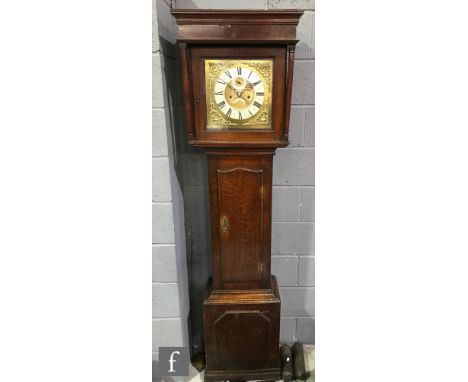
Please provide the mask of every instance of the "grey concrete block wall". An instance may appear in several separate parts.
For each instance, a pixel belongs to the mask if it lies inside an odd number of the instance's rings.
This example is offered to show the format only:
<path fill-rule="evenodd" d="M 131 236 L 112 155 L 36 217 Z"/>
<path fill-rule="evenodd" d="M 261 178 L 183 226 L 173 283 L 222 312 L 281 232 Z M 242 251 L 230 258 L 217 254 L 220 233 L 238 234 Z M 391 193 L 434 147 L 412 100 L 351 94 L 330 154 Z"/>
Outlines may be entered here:
<path fill-rule="evenodd" d="M 311 287 L 280 287 L 280 292 L 282 305 L 281 309 L 283 317 L 312 317 L 315 313 L 315 290 Z"/>
<path fill-rule="evenodd" d="M 171 244 L 175 243 L 174 219 L 173 218 L 173 207 L 172 202 L 160 203 L 153 202 L 152 221 L 153 244 Z"/>
<path fill-rule="evenodd" d="M 152 350 L 153 352 L 153 358 L 157 360 L 158 349 L 159 347 L 176 346 L 183 346 L 185 342 L 182 336 L 182 332 L 181 328 L 182 324 L 182 320 L 179 318 L 171 318 L 163 319 L 153 318 L 152 326 L 153 338 Z"/>
<path fill-rule="evenodd" d="M 298 317 L 297 320 L 296 336 L 304 343 L 309 343 L 315 344 L 315 319 L 311 317 Z"/>
<path fill-rule="evenodd" d="M 153 303 L 152 305 L 153 317 L 162 318 L 176 318 L 180 316 L 180 311 L 179 298 L 178 287 L 177 283 L 153 283 L 153 288 L 152 293 Z"/>
<path fill-rule="evenodd" d="M 312 106 L 305 108 L 305 116 L 304 137 L 304 146 L 313 147 L 315 147 L 315 106 Z"/>
<path fill-rule="evenodd" d="M 160 109 L 152 109 L 152 152 L 153 158 L 158 157 L 167 157 L 168 155 L 167 134 L 166 129 L 162 129 L 161 126 L 166 126 L 166 113 L 165 109 L 158 108 Z"/>
<path fill-rule="evenodd" d="M 305 254 L 310 255 L 314 254 L 314 223 L 306 222 L 272 222 L 272 255 L 285 254 Z"/>
<path fill-rule="evenodd" d="M 305 12 L 301 19 L 297 29 L 297 38 L 300 40 L 296 46 L 296 50 L 295 59 L 305 59 L 314 58 L 315 53 L 314 44 L 315 18 L 314 12 L 306 11 Z"/>
<path fill-rule="evenodd" d="M 276 257 L 273 257 L 271 261 L 271 270 L 273 274 L 277 277 L 278 284 L 282 286 L 297 286 L 298 272 L 298 260 L 296 256 L 280 256 Z"/>
<path fill-rule="evenodd" d="M 272 207 L 272 220 L 276 222 L 294 222 L 299 220 L 300 211 L 301 189 L 298 187 L 273 187 L 272 193 L 272 197 L 275 201 Z"/>
<path fill-rule="evenodd" d="M 289 130 L 289 147 L 299 147 L 303 146 L 304 138 L 305 114 L 305 108 L 301 107 L 293 106 L 291 108 L 290 121 L 290 125 L 296 128 Z"/>
<path fill-rule="evenodd" d="M 315 219 L 315 189 L 312 187 L 308 188 L 304 186 L 301 190 L 300 214 L 300 220 L 307 222 L 313 222 Z"/>
<path fill-rule="evenodd" d="M 280 324 L 280 343 L 285 343 L 290 344 L 294 343 L 297 337 L 296 333 L 297 323 L 297 319 L 293 317 L 281 317 Z"/>
<path fill-rule="evenodd" d="M 315 64 L 314 60 L 301 60 L 299 59 L 295 61 L 294 72 L 293 86 L 292 97 L 292 104 L 297 105 L 313 105 L 315 102 L 315 90 L 314 86 L 315 80 Z"/>
<path fill-rule="evenodd" d="M 315 1 L 313 0 L 266 0 L 266 4 L 269 10 L 270 9 L 302 9 L 313 10 L 315 7 Z"/>
<path fill-rule="evenodd" d="M 206 9 L 265 9 L 265 0 L 176 0 L 174 5 L 178 8 L 182 8 L 189 9 L 193 8 Z"/>
<path fill-rule="evenodd" d="M 152 188 L 152 198 L 153 202 L 169 202 L 172 200 L 172 196 L 170 174 L 170 165 L 168 157 L 161 157 L 157 158 L 153 158 L 152 167 L 152 177 L 153 181 Z"/>
<path fill-rule="evenodd" d="M 314 161 L 315 155 L 314 148 L 296 147 L 288 148 L 282 149 L 278 149 L 274 158 L 273 185 L 296 186 L 310 186 L 314 185 Z"/>
<path fill-rule="evenodd" d="M 163 0 L 153 0 L 153 37 L 152 52 L 153 58 L 152 131 L 153 135 L 152 160 L 153 167 L 152 206 L 152 247 L 152 318 L 153 334 L 152 343 L 153 359 L 157 360 L 159 346 L 189 346 L 187 321 L 189 306 L 183 203 L 181 190 L 175 170 L 176 154 L 173 148 L 173 138 L 174 109 L 178 106 L 173 104 L 173 99 L 169 94 L 171 90 L 167 85 L 167 77 L 171 71 L 171 59 L 163 48 L 174 33 L 174 23 L 169 13 L 169 3 Z"/>
<path fill-rule="evenodd" d="M 163 245 L 154 244 L 152 250 L 152 279 L 153 283 L 166 283 L 177 282 L 176 255 L 175 244 Z"/>
<path fill-rule="evenodd" d="M 164 86 L 162 79 L 162 66 L 160 50 L 154 52 L 152 58 L 152 74 L 153 78 L 152 83 L 152 104 L 153 108 L 159 108 L 161 112 L 165 112 L 164 109 L 166 105 Z"/>
<path fill-rule="evenodd" d="M 312 257 L 308 257 L 303 256 L 299 257 L 298 270 L 299 268 L 297 284 L 299 286 L 311 286 L 311 287 L 315 286 L 315 259 Z"/>

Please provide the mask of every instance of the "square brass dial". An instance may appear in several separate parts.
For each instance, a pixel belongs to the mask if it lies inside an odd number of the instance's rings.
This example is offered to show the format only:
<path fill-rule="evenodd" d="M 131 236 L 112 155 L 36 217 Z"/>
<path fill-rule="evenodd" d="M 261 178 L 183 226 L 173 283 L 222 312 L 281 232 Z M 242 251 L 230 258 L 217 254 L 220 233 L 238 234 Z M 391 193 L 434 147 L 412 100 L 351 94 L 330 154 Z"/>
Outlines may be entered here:
<path fill-rule="evenodd" d="M 225 59 L 205 59 L 205 81 L 207 129 L 272 129 L 272 98 L 273 76 L 273 60 Z"/>

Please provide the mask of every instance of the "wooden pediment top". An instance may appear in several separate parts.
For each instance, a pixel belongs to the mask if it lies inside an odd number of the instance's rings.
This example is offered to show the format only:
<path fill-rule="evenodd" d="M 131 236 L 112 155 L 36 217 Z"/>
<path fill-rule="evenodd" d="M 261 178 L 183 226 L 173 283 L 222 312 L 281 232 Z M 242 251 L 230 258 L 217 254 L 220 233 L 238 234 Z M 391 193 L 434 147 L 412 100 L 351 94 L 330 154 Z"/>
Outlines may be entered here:
<path fill-rule="evenodd" d="M 257 44 L 261 43 L 276 44 L 297 44 L 296 33 L 296 28 L 303 11 L 295 10 L 205 10 L 195 9 L 191 10 L 175 9 L 170 12 L 176 18 L 177 26 L 177 40 L 181 43 L 211 44 L 215 43 L 226 44 Z"/>

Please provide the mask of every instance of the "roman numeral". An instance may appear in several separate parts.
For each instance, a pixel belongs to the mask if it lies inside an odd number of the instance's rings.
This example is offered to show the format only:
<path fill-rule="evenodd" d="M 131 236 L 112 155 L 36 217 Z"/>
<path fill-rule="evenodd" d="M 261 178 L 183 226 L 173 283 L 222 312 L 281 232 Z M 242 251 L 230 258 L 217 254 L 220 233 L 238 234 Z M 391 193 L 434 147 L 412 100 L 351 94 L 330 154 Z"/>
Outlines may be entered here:
<path fill-rule="evenodd" d="M 232 78 L 231 73 L 230 75 L 229 71 L 225 71 L 225 74 L 230 78 Z"/>
<path fill-rule="evenodd" d="M 226 104 L 224 100 L 219 103 L 218 104 L 219 108 L 223 108 Z"/>
<path fill-rule="evenodd" d="M 221 84 L 225 84 L 223 85 L 228 84 L 222 80 L 221 80 L 216 81 Z"/>
<path fill-rule="evenodd" d="M 218 91 L 220 92 L 215 92 L 215 95 L 223 95 L 223 91 Z"/>
<path fill-rule="evenodd" d="M 238 113 L 239 115 L 238 119 L 241 120 L 242 120 L 242 115 L 240 111 Z"/>
<path fill-rule="evenodd" d="M 257 92 L 256 95 L 260 96 L 264 96 L 264 92 Z"/>
<path fill-rule="evenodd" d="M 232 109 L 230 107 L 226 114 L 229 118 L 232 112 Z"/>
<path fill-rule="evenodd" d="M 258 108 L 260 108 L 262 105 L 256 101 L 254 101 L 253 105 L 257 107 Z"/>
<path fill-rule="evenodd" d="M 240 76 L 242 73 L 242 67 L 237 67 L 237 72 Z"/>
<path fill-rule="evenodd" d="M 248 111 L 252 117 L 252 115 L 253 115 L 251 111 L 249 109 Z"/>
<path fill-rule="evenodd" d="M 254 86 L 256 86 L 262 82 L 260 80 L 254 83 L 251 84 Z"/>
<path fill-rule="evenodd" d="M 250 77 L 252 73 L 252 71 L 250 71 L 250 73 L 247 78 L 251 78 Z"/>

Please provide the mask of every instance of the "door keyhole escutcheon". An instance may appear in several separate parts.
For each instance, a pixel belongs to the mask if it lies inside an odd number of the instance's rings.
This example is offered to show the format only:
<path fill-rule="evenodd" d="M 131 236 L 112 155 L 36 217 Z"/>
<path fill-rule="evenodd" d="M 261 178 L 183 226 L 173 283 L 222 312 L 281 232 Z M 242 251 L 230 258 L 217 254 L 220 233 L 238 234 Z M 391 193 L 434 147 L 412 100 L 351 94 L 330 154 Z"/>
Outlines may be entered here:
<path fill-rule="evenodd" d="M 221 221 L 221 229 L 223 233 L 226 233 L 228 230 L 229 226 L 229 222 L 227 216 L 222 216 Z"/>

